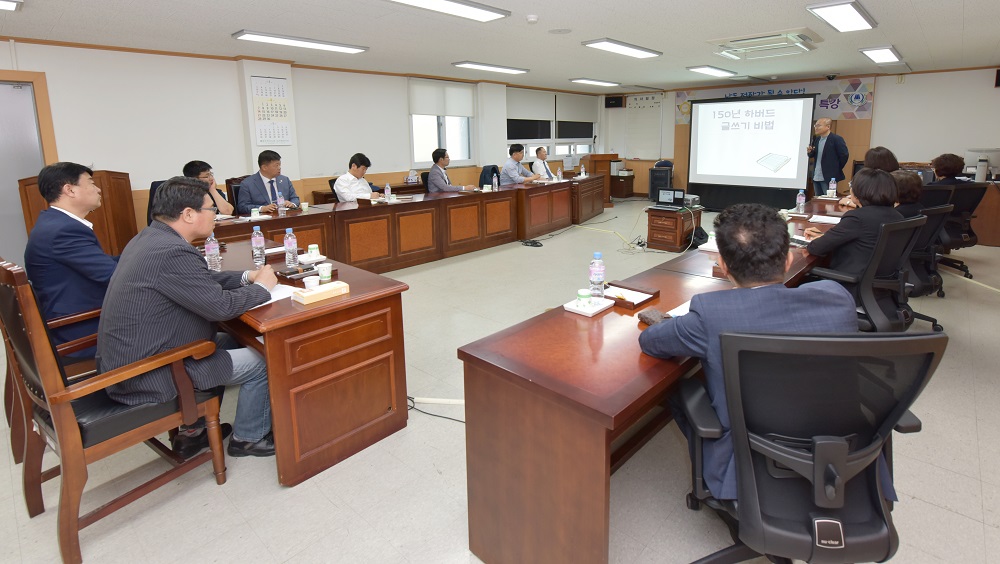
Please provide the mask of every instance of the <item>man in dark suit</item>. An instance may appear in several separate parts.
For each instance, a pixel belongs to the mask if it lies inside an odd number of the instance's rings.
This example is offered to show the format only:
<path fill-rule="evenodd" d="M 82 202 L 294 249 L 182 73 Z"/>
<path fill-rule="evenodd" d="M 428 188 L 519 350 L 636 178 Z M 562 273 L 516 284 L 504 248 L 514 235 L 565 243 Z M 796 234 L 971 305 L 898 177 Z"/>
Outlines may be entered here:
<path fill-rule="evenodd" d="M 821 281 L 794 288 L 785 287 L 781 281 L 792 262 L 786 225 L 773 209 L 759 204 L 737 204 L 719 213 L 714 224 L 719 250 L 719 267 L 737 288 L 697 295 L 691 300 L 689 314 L 672 318 L 651 309 L 640 313 L 640 321 L 653 324 L 641 334 L 639 341 L 644 353 L 661 358 L 700 357 L 711 402 L 724 428 L 722 438 L 704 441 L 704 480 L 713 496 L 721 500 L 736 499 L 736 470 L 724 386 L 720 334 L 726 332 L 781 333 L 850 333 L 858 330 L 854 298 L 837 282 Z M 673 409 L 679 427 L 690 439 L 691 432 L 679 409 Z"/>
<path fill-rule="evenodd" d="M 128 243 L 122 254 L 119 266 L 110 282 L 100 322 L 97 359 L 99 371 L 106 372 L 196 340 L 215 340 L 218 349 L 206 358 L 185 360 L 185 367 L 196 389 L 205 390 L 220 386 L 240 384 L 241 388 L 228 453 L 232 456 L 268 456 L 274 454 L 266 366 L 264 359 L 254 350 L 238 347 L 230 336 L 216 333 L 214 322 L 232 319 L 270 299 L 270 290 L 278 283 L 270 265 L 255 271 L 210 272 L 204 259 L 190 242 L 208 236 L 214 229 L 216 212 L 204 183 L 196 179 L 175 177 L 160 185 L 153 207 L 154 222 Z M 177 396 L 168 368 L 160 368 L 107 388 L 113 400 L 132 405 L 163 402 Z M 204 435 L 203 429 L 185 429 L 188 434 Z"/>
<path fill-rule="evenodd" d="M 118 263 L 118 258 L 105 254 L 94 232 L 92 223 L 86 220 L 85 216 L 101 206 L 101 190 L 93 181 L 91 169 L 75 163 L 59 162 L 42 168 L 37 182 L 41 194 L 50 207 L 40 213 L 29 237 L 25 252 L 25 268 L 39 302 L 45 320 L 100 308 L 103 302 L 108 283 Z M 97 332 L 97 318 L 50 331 L 52 339 L 56 346 Z M 94 348 L 72 355 L 81 358 L 94 357 Z"/>
<path fill-rule="evenodd" d="M 259 172 L 249 176 L 241 182 L 237 197 L 237 209 L 238 213 L 245 215 L 250 213 L 252 208 L 259 208 L 263 214 L 277 211 L 277 194 L 280 193 L 284 196 L 286 208 L 298 208 L 300 201 L 289 178 L 281 175 L 281 157 L 276 151 L 266 150 L 260 153 L 258 157 Z"/>
<path fill-rule="evenodd" d="M 819 118 L 814 125 L 814 136 L 811 145 L 807 147 L 807 154 L 809 158 L 815 159 L 815 165 L 813 177 L 814 196 L 825 195 L 832 179 L 840 183 L 846 178 L 843 169 L 849 158 L 849 152 L 845 140 L 840 136 L 831 132 L 832 119 L 828 118 Z"/>

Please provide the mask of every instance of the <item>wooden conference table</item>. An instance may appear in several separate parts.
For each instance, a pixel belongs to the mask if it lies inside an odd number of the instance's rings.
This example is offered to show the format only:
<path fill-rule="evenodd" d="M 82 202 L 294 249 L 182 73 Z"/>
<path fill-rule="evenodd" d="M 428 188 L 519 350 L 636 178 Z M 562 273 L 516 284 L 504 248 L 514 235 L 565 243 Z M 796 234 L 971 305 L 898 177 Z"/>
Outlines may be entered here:
<path fill-rule="evenodd" d="M 278 478 L 282 485 L 292 486 L 330 467 L 406 426 L 407 417 L 405 369 L 401 293 L 409 288 L 406 284 L 344 264 L 334 262 L 338 279 L 350 284 L 350 293 L 308 305 L 299 304 L 288 298 L 250 310 L 238 318 L 222 324 L 245 346 L 252 347 L 265 357 L 267 365 Z M 222 256 L 226 270 L 253 269 L 249 242 L 228 243 Z M 268 261 L 277 269 L 283 268 L 283 253 L 269 256 Z"/>
<path fill-rule="evenodd" d="M 701 293 L 732 288 L 731 282 L 711 275 L 714 253 L 691 251 L 681 256 L 624 280 L 627 285 L 659 289 L 660 296 L 634 310 L 614 307 L 589 319 L 557 308 L 458 349 L 458 356 L 464 363 L 465 377 L 469 534 L 470 550 L 488 564 L 540 562 L 603 563 L 608 561 L 610 475 L 671 419 L 660 406 L 677 380 L 699 368 L 697 358 L 658 359 L 642 354 L 637 340 L 641 329 L 636 313 L 651 306 L 665 312 Z M 796 284 L 816 260 L 796 248 L 797 257 L 785 284 Z M 806 225 L 796 220 L 798 233 Z"/>

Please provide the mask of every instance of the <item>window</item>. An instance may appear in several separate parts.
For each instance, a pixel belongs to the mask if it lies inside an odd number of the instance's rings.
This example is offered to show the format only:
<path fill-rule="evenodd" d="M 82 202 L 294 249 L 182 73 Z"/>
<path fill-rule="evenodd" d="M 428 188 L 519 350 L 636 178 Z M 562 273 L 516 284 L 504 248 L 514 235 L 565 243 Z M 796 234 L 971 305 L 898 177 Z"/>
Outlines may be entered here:
<path fill-rule="evenodd" d="M 447 149 L 450 157 L 452 166 L 472 164 L 472 120 L 474 116 L 474 89 L 473 85 L 437 80 L 409 79 L 409 101 L 411 120 L 411 134 L 412 160 L 414 168 L 423 168 L 431 166 L 432 152 L 439 147 Z"/>
<path fill-rule="evenodd" d="M 453 164 L 471 160 L 471 134 L 469 117 L 454 116 L 412 115 L 412 133 L 413 161 L 415 165 L 422 163 L 431 163 L 431 153 L 438 148 L 446 148 Z"/>
<path fill-rule="evenodd" d="M 534 140 L 551 138 L 551 121 L 520 119 L 507 119 L 507 139 L 513 139 Z"/>

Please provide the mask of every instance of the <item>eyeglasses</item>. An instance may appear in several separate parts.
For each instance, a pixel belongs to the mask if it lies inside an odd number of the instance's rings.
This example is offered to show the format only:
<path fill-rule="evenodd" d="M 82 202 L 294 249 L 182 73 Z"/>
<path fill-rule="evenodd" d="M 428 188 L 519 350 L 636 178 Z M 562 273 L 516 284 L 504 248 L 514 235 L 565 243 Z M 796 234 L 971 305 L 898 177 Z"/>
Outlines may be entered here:
<path fill-rule="evenodd" d="M 218 213 L 218 208 L 213 206 L 214 207 L 206 207 L 198 208 L 202 211 L 210 211 L 214 213 Z"/>
<path fill-rule="evenodd" d="M 210 171 L 208 172 L 198 176 L 197 178 L 201 180 L 215 179 L 214 178 L 214 172 Z"/>

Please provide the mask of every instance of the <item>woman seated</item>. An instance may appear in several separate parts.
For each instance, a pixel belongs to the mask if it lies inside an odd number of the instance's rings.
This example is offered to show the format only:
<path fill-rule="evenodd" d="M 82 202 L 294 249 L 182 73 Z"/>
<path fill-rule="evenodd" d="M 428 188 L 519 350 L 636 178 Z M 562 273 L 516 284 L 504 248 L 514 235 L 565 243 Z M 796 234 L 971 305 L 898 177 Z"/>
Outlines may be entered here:
<path fill-rule="evenodd" d="M 923 189 L 922 181 L 919 175 L 913 171 L 897 170 L 891 173 L 896 184 L 898 193 L 898 204 L 895 209 L 905 218 L 910 218 L 919 215 L 924 206 L 920 202 Z"/>
<path fill-rule="evenodd" d="M 898 193 L 895 181 L 889 172 L 870 168 L 862 168 L 852 179 L 850 196 L 858 207 L 844 213 L 839 223 L 825 233 L 814 227 L 807 228 L 804 233 L 810 242 L 806 248 L 809 254 L 817 256 L 830 256 L 830 268 L 854 276 L 860 276 L 870 261 L 883 224 L 902 220 L 903 216 L 894 208 Z M 857 298 L 855 284 L 844 284 Z"/>
<path fill-rule="evenodd" d="M 881 170 L 892 173 L 900 169 L 898 161 L 892 151 L 882 146 L 878 146 L 867 150 L 864 161 L 864 167 Z M 849 195 L 843 198 L 839 201 L 839 205 L 850 207 L 856 207 L 856 204 Z"/>
<path fill-rule="evenodd" d="M 931 165 L 934 171 L 935 176 L 935 180 L 927 185 L 954 185 L 964 183 L 969 179 L 957 177 L 962 174 L 965 166 L 965 162 L 963 157 L 949 153 L 940 155 L 931 161 Z"/>

